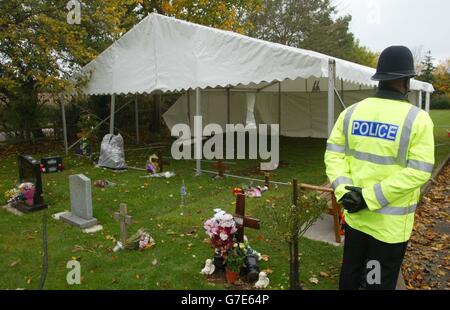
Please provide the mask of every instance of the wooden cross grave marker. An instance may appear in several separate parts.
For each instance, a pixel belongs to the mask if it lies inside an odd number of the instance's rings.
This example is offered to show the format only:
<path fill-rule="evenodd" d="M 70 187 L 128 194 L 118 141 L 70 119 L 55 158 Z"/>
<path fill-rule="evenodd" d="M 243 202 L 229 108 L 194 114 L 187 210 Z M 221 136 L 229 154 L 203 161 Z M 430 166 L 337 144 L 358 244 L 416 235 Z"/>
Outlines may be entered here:
<path fill-rule="evenodd" d="M 269 189 L 270 189 L 270 173 L 268 172 L 264 172 L 264 186 L 268 187 L 266 188 Z"/>
<path fill-rule="evenodd" d="M 127 214 L 127 205 L 121 202 L 120 207 L 120 212 L 115 212 L 114 214 L 114 218 L 119 221 L 120 227 L 120 238 L 122 245 L 125 245 L 127 238 L 127 226 L 131 224 L 132 224 L 132 217 Z"/>
<path fill-rule="evenodd" d="M 238 194 L 236 197 L 236 209 L 234 218 L 236 225 L 238 229 L 236 233 L 236 238 L 238 243 L 244 242 L 244 228 L 246 227 L 256 229 L 260 229 L 260 220 L 255 218 L 247 217 L 245 215 L 245 194 Z"/>
<path fill-rule="evenodd" d="M 170 165 L 170 162 L 164 159 L 163 155 L 161 151 L 160 150 L 157 154 L 158 158 L 159 172 L 164 172 L 164 166 L 166 165 Z"/>
<path fill-rule="evenodd" d="M 217 173 L 218 173 L 216 177 L 223 178 L 224 178 L 224 174 L 227 169 L 228 171 L 228 166 L 223 163 L 223 160 L 219 159 L 214 163 L 214 167 L 217 169 Z"/>

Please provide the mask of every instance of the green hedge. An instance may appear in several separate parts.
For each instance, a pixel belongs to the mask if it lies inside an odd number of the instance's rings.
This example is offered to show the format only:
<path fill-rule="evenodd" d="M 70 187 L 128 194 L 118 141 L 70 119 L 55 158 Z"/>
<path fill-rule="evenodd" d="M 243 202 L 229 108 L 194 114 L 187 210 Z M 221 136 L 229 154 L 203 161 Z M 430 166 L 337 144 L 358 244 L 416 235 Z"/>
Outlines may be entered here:
<path fill-rule="evenodd" d="M 433 97 L 431 104 L 431 109 L 450 109 L 450 98 L 447 96 L 438 96 L 434 98 Z"/>

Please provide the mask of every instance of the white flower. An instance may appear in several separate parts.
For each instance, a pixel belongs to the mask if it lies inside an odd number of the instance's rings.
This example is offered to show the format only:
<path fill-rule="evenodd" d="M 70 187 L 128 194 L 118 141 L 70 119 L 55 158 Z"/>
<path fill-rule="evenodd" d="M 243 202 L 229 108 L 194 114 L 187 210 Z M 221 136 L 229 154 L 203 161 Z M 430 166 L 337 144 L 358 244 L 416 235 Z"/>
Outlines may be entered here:
<path fill-rule="evenodd" d="M 219 211 L 214 215 L 214 219 L 218 222 L 220 223 L 220 222 L 225 214 L 226 214 L 225 212 L 219 209 L 216 209 Z"/>
<path fill-rule="evenodd" d="M 224 241 L 228 240 L 228 235 L 224 233 L 220 233 L 220 239 Z"/>
<path fill-rule="evenodd" d="M 224 214 L 223 219 L 223 221 L 231 221 L 233 220 L 233 216 L 230 214 Z"/>

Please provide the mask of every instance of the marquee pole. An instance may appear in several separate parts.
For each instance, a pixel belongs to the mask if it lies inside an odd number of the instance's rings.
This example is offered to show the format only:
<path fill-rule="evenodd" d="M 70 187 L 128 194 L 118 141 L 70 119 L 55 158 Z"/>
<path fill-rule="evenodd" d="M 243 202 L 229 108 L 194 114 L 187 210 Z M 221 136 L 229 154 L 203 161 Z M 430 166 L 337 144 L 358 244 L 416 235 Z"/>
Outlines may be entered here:
<path fill-rule="evenodd" d="M 112 94 L 111 96 L 110 113 L 110 132 L 108 132 L 112 135 L 114 134 L 114 130 L 115 112 L 115 94 Z"/>
<path fill-rule="evenodd" d="M 196 172 L 196 176 L 200 176 L 202 174 L 201 165 L 202 150 L 201 146 L 201 142 L 198 141 L 202 141 L 202 129 L 204 128 L 196 128 L 200 126 L 199 125 L 198 123 L 194 122 L 194 128 L 195 126 L 194 132 L 196 133 L 195 140 L 195 144 Z M 201 114 L 201 92 L 200 88 L 196 88 L 196 110 L 195 114 L 197 117 L 202 115 Z"/>
<path fill-rule="evenodd" d="M 330 59 L 329 63 L 328 82 L 328 135 L 330 135 L 334 126 L 335 120 L 335 105 L 334 101 L 335 93 L 335 78 L 336 74 L 335 70 L 336 68 L 336 64 L 335 60 L 331 59 Z"/>

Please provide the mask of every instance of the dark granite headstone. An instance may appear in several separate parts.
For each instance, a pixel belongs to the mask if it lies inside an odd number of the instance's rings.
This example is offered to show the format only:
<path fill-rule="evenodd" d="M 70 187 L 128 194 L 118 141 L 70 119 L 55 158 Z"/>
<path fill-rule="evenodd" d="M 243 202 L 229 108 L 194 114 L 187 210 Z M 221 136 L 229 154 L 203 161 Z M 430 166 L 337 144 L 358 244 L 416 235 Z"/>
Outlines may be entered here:
<path fill-rule="evenodd" d="M 21 202 L 14 203 L 14 207 L 23 212 L 32 212 L 44 209 L 48 207 L 44 202 L 43 193 L 41 173 L 40 167 L 40 163 L 29 155 L 19 155 L 17 160 L 18 164 L 19 178 L 19 183 L 29 182 L 34 184 L 36 188 L 33 201 L 34 201 L 32 206 L 29 206 L 28 204 Z"/>

